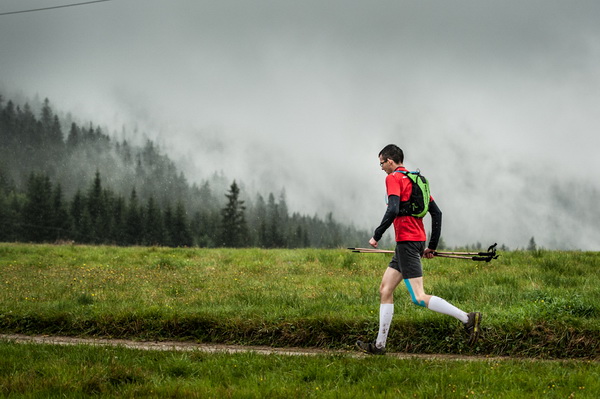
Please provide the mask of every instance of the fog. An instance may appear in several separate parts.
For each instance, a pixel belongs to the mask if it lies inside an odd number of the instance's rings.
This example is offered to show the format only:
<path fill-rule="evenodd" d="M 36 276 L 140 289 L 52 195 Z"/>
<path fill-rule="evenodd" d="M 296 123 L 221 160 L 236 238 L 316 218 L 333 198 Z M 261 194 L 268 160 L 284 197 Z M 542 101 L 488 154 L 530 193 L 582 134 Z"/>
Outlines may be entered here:
<path fill-rule="evenodd" d="M 380 221 L 385 209 L 384 173 L 379 168 L 377 154 L 385 144 L 396 143 L 405 151 L 405 166 L 421 170 L 431 181 L 432 193 L 444 214 L 442 237 L 448 245 L 497 242 L 513 248 L 525 247 L 532 236 L 541 248 L 600 250 L 600 213 L 595 209 L 600 196 L 600 159 L 597 155 L 600 120 L 600 3 L 593 1 L 350 1 L 114 0 L 87 5 L 21 14 L 0 15 L 0 91 L 50 99 L 54 109 L 106 127 L 118 138 L 123 130 L 152 138 L 180 165 L 192 183 L 220 171 L 252 190 L 285 192 L 290 211 L 322 215 L 332 210 L 336 219 L 372 230 Z M 0 13 L 64 4 L 68 1 L 6 0 L 0 7 Z"/>

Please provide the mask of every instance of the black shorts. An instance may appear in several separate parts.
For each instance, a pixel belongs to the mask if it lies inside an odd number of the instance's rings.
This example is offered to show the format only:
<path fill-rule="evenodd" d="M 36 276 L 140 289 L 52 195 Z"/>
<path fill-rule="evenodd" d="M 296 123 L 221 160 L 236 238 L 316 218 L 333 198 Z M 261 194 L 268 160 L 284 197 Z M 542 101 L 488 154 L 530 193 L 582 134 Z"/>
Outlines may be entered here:
<path fill-rule="evenodd" d="M 425 249 L 425 242 L 409 241 L 405 241 L 401 242 L 397 242 L 395 252 L 388 266 L 400 272 L 405 280 L 406 279 L 421 277 L 423 276 L 421 260 L 421 256 Z"/>

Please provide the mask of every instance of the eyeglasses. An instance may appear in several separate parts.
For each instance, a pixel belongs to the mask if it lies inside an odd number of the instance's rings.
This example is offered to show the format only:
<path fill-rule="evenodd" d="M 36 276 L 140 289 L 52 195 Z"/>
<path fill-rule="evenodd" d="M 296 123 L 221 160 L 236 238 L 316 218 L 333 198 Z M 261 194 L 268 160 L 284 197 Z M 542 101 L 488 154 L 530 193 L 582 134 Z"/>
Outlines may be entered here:
<path fill-rule="evenodd" d="M 379 163 L 380 165 L 380 167 L 382 167 L 384 163 L 385 164 L 389 159 L 386 159 L 386 160 Z"/>

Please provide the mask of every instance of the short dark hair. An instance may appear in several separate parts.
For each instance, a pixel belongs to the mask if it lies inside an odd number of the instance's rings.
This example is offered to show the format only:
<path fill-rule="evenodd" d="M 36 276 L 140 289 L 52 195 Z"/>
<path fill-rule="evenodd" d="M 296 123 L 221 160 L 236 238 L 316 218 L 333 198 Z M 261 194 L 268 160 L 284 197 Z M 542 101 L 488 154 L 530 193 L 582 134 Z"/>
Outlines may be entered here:
<path fill-rule="evenodd" d="M 397 164 L 402 164 L 404 160 L 404 155 L 402 150 L 397 146 L 393 144 L 389 144 L 382 149 L 379 154 L 384 160 L 390 159 Z"/>

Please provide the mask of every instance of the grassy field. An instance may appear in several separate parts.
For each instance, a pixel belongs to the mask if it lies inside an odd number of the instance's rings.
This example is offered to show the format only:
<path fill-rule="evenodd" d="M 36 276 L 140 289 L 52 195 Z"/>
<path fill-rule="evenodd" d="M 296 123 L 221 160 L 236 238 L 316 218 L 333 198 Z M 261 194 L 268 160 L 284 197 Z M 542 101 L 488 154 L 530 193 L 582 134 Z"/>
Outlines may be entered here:
<path fill-rule="evenodd" d="M 147 339 L 176 339 L 239 344 L 318 347 L 348 349 L 359 339 L 373 339 L 378 327 L 378 285 L 389 258 L 382 254 L 357 254 L 344 250 L 178 249 L 0 244 L 0 333 L 52 334 Z M 600 358 L 600 352 L 600 266 L 600 253 L 554 252 L 509 252 L 490 263 L 438 258 L 424 261 L 426 287 L 430 293 L 444 298 L 467 311 L 478 310 L 484 313 L 484 336 L 475 347 L 467 347 L 462 327 L 456 320 L 413 305 L 402 285 L 397 292 L 394 324 L 388 341 L 390 350 L 419 353 L 456 353 L 553 358 Z"/>
<path fill-rule="evenodd" d="M 131 398 L 149 397 L 164 398 L 340 398 L 565 398 L 597 398 L 600 391 L 600 363 L 588 361 L 570 361 L 486 360 L 482 361 L 415 359 L 399 359 L 391 357 L 353 357 L 345 355 L 299 356 L 264 355 L 253 353 L 225 354 L 210 354 L 198 352 L 171 352 L 135 350 L 116 347 L 77 346 L 71 347 L 0 342 L 0 396 L 14 398 L 55 398 L 108 397 Z"/>
<path fill-rule="evenodd" d="M 125 397 L 279 397 L 288 396 L 359 397 L 597 397 L 600 390 L 600 305 L 600 253 L 540 251 L 505 253 L 491 264 L 442 258 L 424 261 L 428 292 L 441 296 L 467 311 L 478 310 L 484 313 L 484 334 L 477 346 L 468 347 L 461 326 L 453 319 L 413 305 L 402 286 L 397 293 L 395 318 L 387 346 L 390 351 L 514 356 L 518 359 L 475 361 L 396 359 L 391 357 L 357 358 L 346 356 L 289 356 L 248 354 L 152 353 L 122 348 L 62 347 L 0 342 L 0 394 L 12 397 L 78 397 L 96 393 Z M 389 258 L 380 254 L 355 254 L 345 250 L 176 249 L 0 244 L 0 333 L 46 334 L 147 339 L 193 340 L 199 342 L 350 349 L 357 338 L 374 339 L 378 321 L 378 284 Z M 534 362 L 525 359 L 571 358 L 579 360 Z"/>

